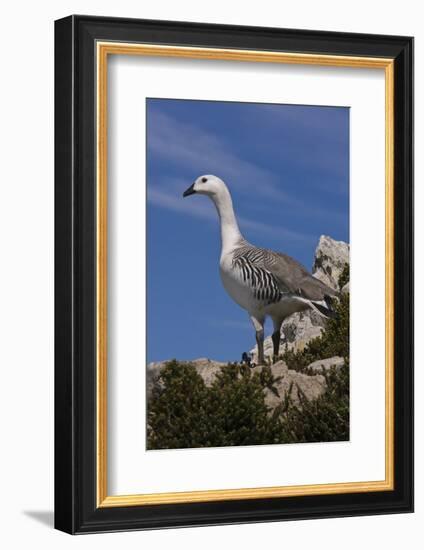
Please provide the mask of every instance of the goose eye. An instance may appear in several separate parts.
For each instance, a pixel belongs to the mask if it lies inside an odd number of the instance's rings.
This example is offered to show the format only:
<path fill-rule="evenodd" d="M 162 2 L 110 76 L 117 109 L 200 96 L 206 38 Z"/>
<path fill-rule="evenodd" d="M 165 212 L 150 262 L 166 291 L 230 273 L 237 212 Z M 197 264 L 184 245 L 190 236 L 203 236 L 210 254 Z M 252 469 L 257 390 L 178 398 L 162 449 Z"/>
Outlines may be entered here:
<path fill-rule="evenodd" d="M 203 182 L 201 183 L 206 183 L 207 182 L 207 178 L 205 177 L 203 177 L 201 181 Z"/>

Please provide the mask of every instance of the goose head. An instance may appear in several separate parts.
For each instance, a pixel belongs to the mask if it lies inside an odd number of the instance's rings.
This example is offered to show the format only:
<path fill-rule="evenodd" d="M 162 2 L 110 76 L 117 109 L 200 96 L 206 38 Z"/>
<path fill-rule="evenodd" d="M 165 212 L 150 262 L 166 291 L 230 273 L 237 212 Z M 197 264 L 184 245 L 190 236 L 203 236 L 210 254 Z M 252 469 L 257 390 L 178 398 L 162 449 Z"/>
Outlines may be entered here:
<path fill-rule="evenodd" d="M 186 197 L 195 193 L 202 194 L 206 195 L 212 198 L 218 195 L 226 190 L 226 186 L 224 182 L 218 177 L 213 175 L 203 175 L 198 177 L 190 187 L 183 193 L 183 197 Z"/>

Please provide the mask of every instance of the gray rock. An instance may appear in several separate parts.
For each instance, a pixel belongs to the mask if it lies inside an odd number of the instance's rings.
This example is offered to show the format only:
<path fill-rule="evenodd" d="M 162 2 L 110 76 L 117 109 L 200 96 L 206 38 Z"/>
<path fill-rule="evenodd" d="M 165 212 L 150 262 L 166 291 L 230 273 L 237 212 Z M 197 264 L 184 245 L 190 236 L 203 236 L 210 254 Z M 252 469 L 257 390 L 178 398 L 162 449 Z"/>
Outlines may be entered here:
<path fill-rule="evenodd" d="M 316 372 L 322 372 L 322 368 L 326 371 L 331 369 L 333 367 L 339 368 L 344 365 L 344 359 L 341 357 L 336 356 L 326 359 L 318 360 L 308 365 L 308 369 L 310 369 Z"/>
<path fill-rule="evenodd" d="M 283 322 L 281 329 L 281 345 L 285 347 L 287 344 L 287 349 L 302 350 L 309 341 L 321 335 L 326 323 L 326 319 L 318 313 L 312 310 L 294 313 Z"/>
<path fill-rule="evenodd" d="M 350 282 L 347 282 L 343 287 L 341 290 L 342 293 L 346 294 L 350 293 Z"/>
<path fill-rule="evenodd" d="M 198 358 L 198 359 L 187 361 L 182 361 L 193 365 L 198 373 L 203 379 L 206 385 L 210 386 L 215 378 L 221 367 L 226 365 L 227 363 L 220 362 L 211 360 L 207 358 Z M 160 375 L 161 371 L 169 361 L 165 361 L 148 363 L 147 367 L 146 378 L 147 398 L 149 399 L 153 391 L 154 387 L 161 387 Z"/>
<path fill-rule="evenodd" d="M 290 396 L 294 404 L 299 404 L 299 390 L 303 393 L 307 400 L 317 399 L 326 389 L 326 383 L 325 378 L 321 374 L 311 375 L 307 375 L 293 370 L 289 370 L 285 362 L 279 361 L 270 367 L 273 375 L 278 381 L 270 388 L 265 388 L 265 402 L 272 409 L 281 404 L 285 398 L 286 394 L 290 392 Z M 204 358 L 189 361 L 195 367 L 207 386 L 211 386 L 215 378 L 221 367 L 225 368 L 227 364 Z M 160 378 L 160 373 L 167 361 L 150 363 L 147 368 L 147 399 L 150 399 L 154 387 L 160 387 L 161 383 Z M 259 373 L 266 367 L 262 366 L 256 366 L 251 373 Z"/>
<path fill-rule="evenodd" d="M 154 388 L 160 384 L 159 378 L 161 370 L 166 363 L 166 361 L 161 362 L 152 362 L 147 365 L 146 374 L 146 393 L 148 400 L 152 393 Z"/>
<path fill-rule="evenodd" d="M 196 368 L 198 373 L 203 379 L 207 387 L 208 386 L 212 385 L 217 373 L 220 371 L 221 367 L 226 366 L 227 363 L 220 362 L 205 358 L 200 358 L 189 362 Z"/>
<path fill-rule="evenodd" d="M 273 409 L 284 401 L 286 394 L 288 394 L 295 405 L 299 405 L 300 400 L 299 395 L 300 391 L 308 401 L 316 399 L 325 391 L 326 387 L 325 377 L 319 374 L 315 375 L 307 375 L 293 370 L 289 370 L 285 362 L 279 361 L 270 367 L 275 378 L 279 379 L 277 383 L 272 386 L 277 390 L 278 395 L 270 389 L 265 389 L 265 401 L 267 405 Z M 258 367 L 254 369 L 256 371 L 266 367 Z"/>
<path fill-rule="evenodd" d="M 329 286 L 338 290 L 338 280 L 343 270 L 346 263 L 349 264 L 349 245 L 342 241 L 335 241 L 330 237 L 322 235 L 316 248 L 314 262 L 312 272 L 314 276 Z"/>
<path fill-rule="evenodd" d="M 326 323 L 326 319 L 313 310 L 301 312 L 297 312 L 287 318 L 283 323 L 281 329 L 281 334 L 280 351 L 290 350 L 299 351 L 303 350 L 307 343 L 313 339 L 321 335 Z M 266 357 L 272 358 L 273 354 L 273 343 L 270 335 L 264 340 L 264 353 Z M 257 346 L 251 350 L 254 363 L 257 361 Z"/>

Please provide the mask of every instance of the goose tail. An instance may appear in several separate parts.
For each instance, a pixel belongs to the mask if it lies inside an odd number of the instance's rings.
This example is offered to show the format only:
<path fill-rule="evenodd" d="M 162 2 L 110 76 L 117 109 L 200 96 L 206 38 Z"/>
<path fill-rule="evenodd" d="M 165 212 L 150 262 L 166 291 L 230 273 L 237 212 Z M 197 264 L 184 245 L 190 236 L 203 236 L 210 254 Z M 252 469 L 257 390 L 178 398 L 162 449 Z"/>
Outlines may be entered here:
<path fill-rule="evenodd" d="M 337 318 L 338 315 L 334 309 L 335 298 L 326 294 L 323 301 L 310 301 L 310 304 L 313 310 L 317 311 L 318 313 L 327 318 Z"/>

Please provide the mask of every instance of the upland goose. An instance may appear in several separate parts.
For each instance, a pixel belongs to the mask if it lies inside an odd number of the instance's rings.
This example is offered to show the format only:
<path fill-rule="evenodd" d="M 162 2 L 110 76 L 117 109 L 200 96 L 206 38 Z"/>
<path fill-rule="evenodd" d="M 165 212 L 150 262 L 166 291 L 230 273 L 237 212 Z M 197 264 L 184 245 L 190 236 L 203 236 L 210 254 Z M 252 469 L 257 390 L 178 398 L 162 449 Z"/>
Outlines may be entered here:
<path fill-rule="evenodd" d="M 338 293 L 314 277 L 296 260 L 285 254 L 254 246 L 244 239 L 239 229 L 234 211 L 230 193 L 225 183 L 215 175 L 201 175 L 183 194 L 183 198 L 196 193 L 207 195 L 215 204 L 220 221 L 222 246 L 220 260 L 220 273 L 224 287 L 233 300 L 248 312 L 255 329 L 259 364 L 264 364 L 264 326 L 266 317 L 270 316 L 273 322 L 274 331 L 272 336 L 274 360 L 278 359 L 280 340 L 280 329 L 284 319 L 295 312 L 312 309 L 327 317 L 333 316 L 332 297 Z"/>

